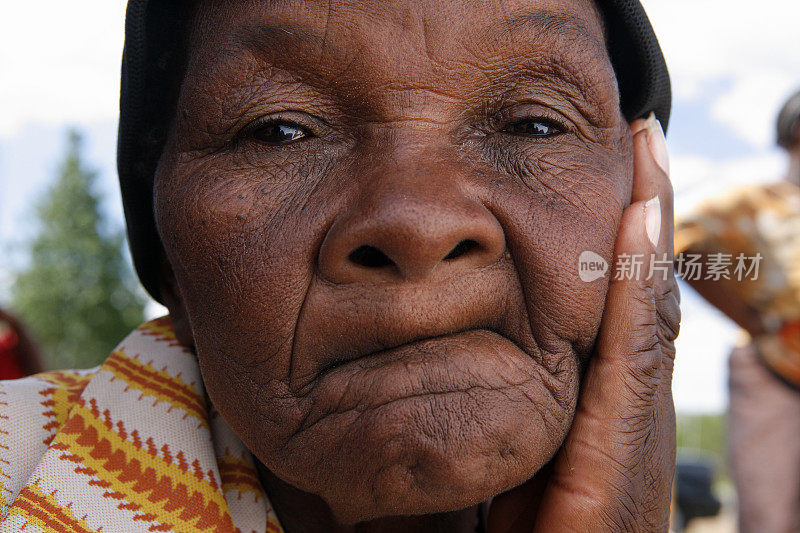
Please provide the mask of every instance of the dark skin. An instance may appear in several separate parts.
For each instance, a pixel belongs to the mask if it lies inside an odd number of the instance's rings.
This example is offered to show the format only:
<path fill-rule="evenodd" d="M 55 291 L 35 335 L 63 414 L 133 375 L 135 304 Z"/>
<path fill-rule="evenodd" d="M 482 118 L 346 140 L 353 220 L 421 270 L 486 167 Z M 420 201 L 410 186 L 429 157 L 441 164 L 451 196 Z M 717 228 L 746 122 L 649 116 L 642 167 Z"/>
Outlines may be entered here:
<path fill-rule="evenodd" d="M 165 246 L 164 294 L 181 341 L 195 347 L 210 400 L 262 464 L 262 481 L 286 531 L 473 531 L 479 506 L 492 498 L 490 531 L 626 529 L 659 530 L 666 526 L 674 449 L 674 422 L 669 388 L 678 316 L 674 279 L 582 283 L 575 269 L 580 252 L 591 249 L 612 263 L 615 254 L 654 251 L 644 229 L 644 202 L 659 195 L 662 220 L 658 252 L 671 253 L 671 187 L 651 154 L 642 120 L 629 126 L 621 114 L 614 73 L 604 47 L 600 16 L 587 0 L 535 0 L 488 3 L 396 1 L 377 2 L 204 2 L 198 10 L 178 112 L 156 175 L 155 205 L 158 228 Z"/>

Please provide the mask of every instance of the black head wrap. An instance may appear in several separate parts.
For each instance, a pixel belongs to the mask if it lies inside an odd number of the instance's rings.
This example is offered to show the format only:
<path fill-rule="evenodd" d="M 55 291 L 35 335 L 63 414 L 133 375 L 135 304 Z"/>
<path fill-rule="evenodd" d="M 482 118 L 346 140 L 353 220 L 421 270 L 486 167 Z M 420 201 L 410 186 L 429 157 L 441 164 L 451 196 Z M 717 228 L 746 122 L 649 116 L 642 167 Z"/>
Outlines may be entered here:
<path fill-rule="evenodd" d="M 776 125 L 777 129 L 777 144 L 782 147 L 788 150 L 800 142 L 800 134 L 797 127 L 800 126 L 800 90 L 786 102 L 779 114 Z"/>
<path fill-rule="evenodd" d="M 159 263 L 162 252 L 162 245 L 156 230 L 153 208 L 153 184 L 156 167 L 164 146 L 168 128 L 175 112 L 185 55 L 184 45 L 195 2 L 188 0 L 128 0 L 124 49 L 123 53 L 117 162 L 130 247 L 137 272 L 143 285 L 155 299 L 161 301 Z M 623 114 L 629 121 L 644 117 L 653 111 L 666 130 L 669 119 L 671 104 L 670 79 L 662 53 L 649 20 L 639 0 L 595 0 L 606 24 L 608 51 L 617 76 Z"/>

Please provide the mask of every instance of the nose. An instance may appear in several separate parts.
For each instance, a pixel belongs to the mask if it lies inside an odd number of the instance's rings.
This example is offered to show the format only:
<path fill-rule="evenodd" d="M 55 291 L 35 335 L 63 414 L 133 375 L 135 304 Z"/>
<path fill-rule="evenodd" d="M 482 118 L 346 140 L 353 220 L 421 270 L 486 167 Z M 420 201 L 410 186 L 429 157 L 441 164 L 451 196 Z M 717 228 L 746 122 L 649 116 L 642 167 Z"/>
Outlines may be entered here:
<path fill-rule="evenodd" d="M 492 213 L 479 201 L 460 191 L 457 185 L 446 179 L 404 179 L 376 180 L 366 184 L 358 199 L 336 219 L 326 234 L 319 252 L 319 267 L 322 277 L 334 283 L 363 283 L 393 281 L 419 281 L 437 272 L 444 275 L 491 265 L 501 257 L 505 249 L 505 236 L 501 225 Z"/>

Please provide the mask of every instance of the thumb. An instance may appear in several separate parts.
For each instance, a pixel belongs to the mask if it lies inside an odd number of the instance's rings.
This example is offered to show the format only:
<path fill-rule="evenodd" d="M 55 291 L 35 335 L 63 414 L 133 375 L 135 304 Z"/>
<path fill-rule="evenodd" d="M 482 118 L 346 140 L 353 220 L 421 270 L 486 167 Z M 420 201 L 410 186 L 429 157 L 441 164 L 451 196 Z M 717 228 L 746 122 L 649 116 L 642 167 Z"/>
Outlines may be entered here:
<path fill-rule="evenodd" d="M 662 357 L 659 341 L 654 276 L 650 269 L 661 224 L 661 204 L 656 197 L 648 201 L 632 203 L 624 212 L 615 250 L 616 263 L 609 286 L 603 320 L 597 340 L 595 355 L 590 364 L 594 366 L 587 374 L 582 396 L 588 404 L 615 417 L 626 411 L 642 409 L 652 402 L 658 389 Z"/>
<path fill-rule="evenodd" d="M 670 457 L 660 457 L 667 448 L 657 420 L 662 412 L 661 405 L 665 400 L 661 393 L 662 355 L 654 290 L 649 261 L 654 252 L 660 227 L 661 205 L 655 200 L 634 202 L 624 211 L 615 249 L 617 260 L 610 284 L 595 352 L 585 376 L 572 429 L 554 465 L 553 477 L 543 500 L 536 525 L 538 531 L 558 531 L 565 523 L 584 531 L 611 529 L 636 518 L 625 515 L 639 510 L 642 503 L 636 499 L 645 494 L 661 492 L 665 472 L 671 469 Z M 657 491 L 646 486 L 654 480 L 658 485 Z"/>

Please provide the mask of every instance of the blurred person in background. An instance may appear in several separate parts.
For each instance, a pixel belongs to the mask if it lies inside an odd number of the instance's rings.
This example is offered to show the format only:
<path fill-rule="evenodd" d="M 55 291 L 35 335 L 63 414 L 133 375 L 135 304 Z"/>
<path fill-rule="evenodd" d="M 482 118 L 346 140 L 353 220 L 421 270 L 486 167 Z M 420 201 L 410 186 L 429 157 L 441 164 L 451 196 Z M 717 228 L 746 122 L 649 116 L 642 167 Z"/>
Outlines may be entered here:
<path fill-rule="evenodd" d="M 777 121 L 777 143 L 788 152 L 790 159 L 788 172 L 782 180 L 773 184 L 742 187 L 701 207 L 696 213 L 679 222 L 676 228 L 676 254 L 679 272 L 701 295 L 740 326 L 743 333 L 730 357 L 730 398 L 728 428 L 730 464 L 738 495 L 740 532 L 800 532 L 800 371 L 800 95 L 798 91 L 783 107 Z M 704 258 L 705 264 L 725 262 L 731 267 L 726 276 L 690 269 L 692 255 Z"/>
<path fill-rule="evenodd" d="M 38 349 L 18 319 L 0 308 L 0 380 L 15 379 L 40 372 L 42 368 Z"/>

